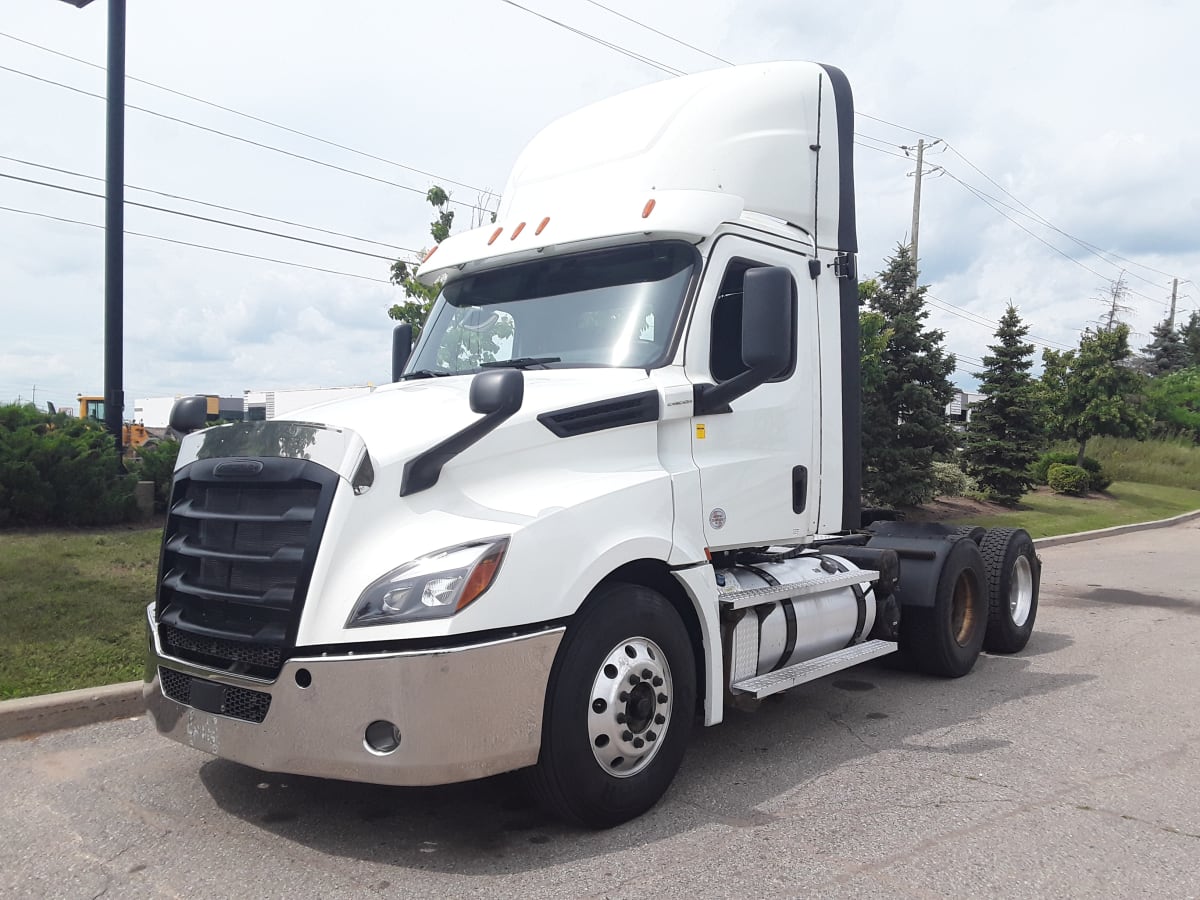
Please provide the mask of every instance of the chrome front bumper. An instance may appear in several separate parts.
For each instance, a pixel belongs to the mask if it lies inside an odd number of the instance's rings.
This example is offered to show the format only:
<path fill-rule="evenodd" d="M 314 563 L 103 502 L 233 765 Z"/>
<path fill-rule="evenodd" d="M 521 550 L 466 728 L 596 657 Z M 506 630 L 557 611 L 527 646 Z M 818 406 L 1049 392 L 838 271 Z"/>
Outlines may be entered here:
<path fill-rule="evenodd" d="M 148 656 L 143 691 L 147 709 L 159 732 L 188 746 L 266 771 L 405 786 L 444 784 L 482 777 L 535 764 L 539 753 L 544 699 L 549 674 L 564 628 L 444 650 L 294 658 L 287 661 L 274 682 L 234 676 L 163 655 L 151 605 L 148 609 Z M 184 684 L 210 698 L 202 704 L 215 709 L 211 696 L 251 697 L 251 704 L 270 705 L 260 723 L 200 709 L 165 696 L 161 671 L 166 669 L 173 685 Z M 400 734 L 399 747 L 384 754 L 368 748 L 365 735 L 368 724 L 380 720 L 394 723 Z"/>

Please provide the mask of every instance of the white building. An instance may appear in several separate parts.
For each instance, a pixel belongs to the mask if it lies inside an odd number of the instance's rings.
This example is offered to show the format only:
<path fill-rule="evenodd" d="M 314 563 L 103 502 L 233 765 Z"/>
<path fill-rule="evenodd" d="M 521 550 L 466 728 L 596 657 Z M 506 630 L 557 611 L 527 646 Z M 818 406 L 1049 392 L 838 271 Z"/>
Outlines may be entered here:
<path fill-rule="evenodd" d="M 970 421 L 972 407 L 987 397 L 981 393 L 956 390 L 950 402 L 946 407 L 945 415 L 952 423 L 964 425 Z"/>
<path fill-rule="evenodd" d="M 374 390 L 374 384 L 356 386 L 310 389 L 278 390 L 245 390 L 244 395 L 245 419 L 249 421 L 270 420 L 281 417 L 285 417 L 302 408 L 333 400 L 347 399 L 367 394 Z"/>

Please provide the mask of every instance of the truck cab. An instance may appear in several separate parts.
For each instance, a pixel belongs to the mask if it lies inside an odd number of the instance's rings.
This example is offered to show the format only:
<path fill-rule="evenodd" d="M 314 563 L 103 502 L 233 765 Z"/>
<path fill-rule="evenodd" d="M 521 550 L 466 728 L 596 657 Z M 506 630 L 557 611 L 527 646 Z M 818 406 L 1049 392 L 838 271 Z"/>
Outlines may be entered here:
<path fill-rule="evenodd" d="M 694 719 L 715 726 L 727 709 L 904 647 L 930 672 L 965 675 L 987 637 L 997 649 L 1019 650 L 1033 625 L 1038 568 L 1028 537 L 896 525 L 864 530 L 859 494 L 859 389 L 851 94 L 840 70 L 810 63 L 772 63 L 711 72 L 648 86 L 588 107 L 547 127 L 517 160 L 495 222 L 445 240 L 424 262 L 417 277 L 442 288 L 418 340 L 392 383 L 361 397 L 308 408 L 288 421 L 241 423 L 190 433 L 181 447 L 170 504 L 156 601 L 147 609 L 146 701 L 159 730 L 177 741 L 263 769 L 399 785 L 446 783 L 524 768 L 531 791 L 563 817 L 595 827 L 640 815 L 664 793 L 681 760 Z M 188 429 L 186 402 L 172 426 Z"/>

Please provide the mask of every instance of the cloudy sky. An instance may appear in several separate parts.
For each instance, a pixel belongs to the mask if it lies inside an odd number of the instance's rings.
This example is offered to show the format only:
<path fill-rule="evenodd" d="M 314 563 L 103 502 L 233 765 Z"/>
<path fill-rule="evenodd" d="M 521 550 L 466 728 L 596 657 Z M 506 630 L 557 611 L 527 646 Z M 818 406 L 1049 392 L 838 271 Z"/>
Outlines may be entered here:
<path fill-rule="evenodd" d="M 811 59 L 841 66 L 855 89 L 861 273 L 875 273 L 911 228 L 913 167 L 901 148 L 941 138 L 926 160 L 942 171 L 924 181 L 920 237 L 922 280 L 930 285 L 932 318 L 960 359 L 959 383 L 966 387 L 1008 301 L 1015 303 L 1042 344 L 1068 347 L 1102 311 L 1097 299 L 1124 270 L 1136 347 L 1165 315 L 1174 275 L 1183 316 L 1200 300 L 1200 133 L 1194 101 L 1200 6 L 1182 2 L 1144 2 L 1136 8 L 1090 2 L 813 2 L 809 0 L 555 0 L 445 0 L 431 4 L 301 0 L 128 0 L 127 75 L 127 200 L 330 244 L 334 249 L 140 207 L 127 208 L 125 318 L 125 387 L 128 413 L 139 397 L 377 383 L 388 379 L 390 331 L 386 310 L 401 294 L 386 282 L 389 259 L 430 245 L 425 190 L 434 182 L 450 189 L 463 228 L 486 191 L 499 191 L 524 142 L 553 118 L 596 99 L 683 72 L 773 59 Z M 0 243 L 0 401 L 36 399 L 71 406 L 77 393 L 103 392 L 103 230 L 103 202 L 82 192 L 103 193 L 104 85 L 106 0 L 81 10 L 57 0 L 4 0 L 0 24 Z"/>

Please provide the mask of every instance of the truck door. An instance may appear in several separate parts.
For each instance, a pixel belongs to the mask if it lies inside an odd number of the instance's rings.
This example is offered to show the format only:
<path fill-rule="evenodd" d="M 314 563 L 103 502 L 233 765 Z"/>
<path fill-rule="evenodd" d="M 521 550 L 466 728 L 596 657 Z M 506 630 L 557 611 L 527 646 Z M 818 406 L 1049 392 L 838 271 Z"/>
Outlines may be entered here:
<path fill-rule="evenodd" d="M 741 318 L 742 282 L 746 271 L 757 266 L 784 266 L 791 271 L 796 287 L 794 350 L 790 364 L 783 374 L 731 402 L 730 411 L 693 417 L 691 450 L 700 474 L 703 526 L 708 547 L 715 549 L 798 540 L 813 535 L 819 500 L 819 464 L 820 370 L 815 288 L 808 271 L 808 258 L 795 251 L 738 235 L 719 236 L 707 262 L 687 340 L 685 366 L 692 383 L 721 383 L 747 368 L 741 358 Z"/>

